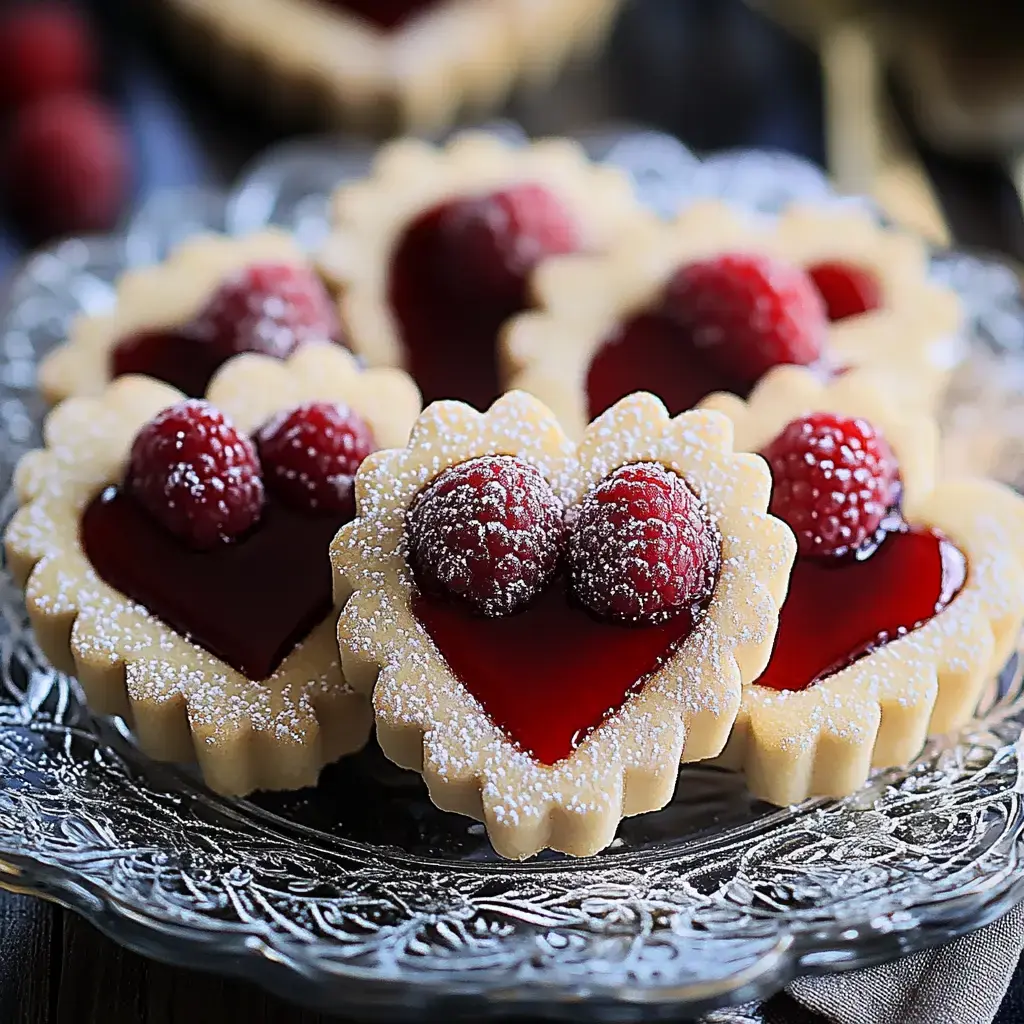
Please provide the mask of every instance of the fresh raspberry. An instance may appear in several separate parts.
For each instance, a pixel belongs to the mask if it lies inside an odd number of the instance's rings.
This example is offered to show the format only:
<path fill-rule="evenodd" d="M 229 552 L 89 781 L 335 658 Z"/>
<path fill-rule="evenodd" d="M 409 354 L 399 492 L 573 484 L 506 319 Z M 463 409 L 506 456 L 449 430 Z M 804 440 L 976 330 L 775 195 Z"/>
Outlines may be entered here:
<path fill-rule="evenodd" d="M 844 417 L 829 413 L 816 413 L 792 420 L 762 453 L 769 465 L 774 480 L 770 512 L 790 525 L 796 535 L 800 556 L 841 555 L 859 548 L 874 539 L 886 514 L 898 497 L 898 464 L 883 435 L 864 419 Z"/>
<path fill-rule="evenodd" d="M 576 251 L 580 243 L 577 226 L 561 201 L 545 188 L 536 184 L 521 184 L 480 197 L 455 200 L 434 210 L 437 244 L 435 265 L 440 276 L 439 286 L 445 293 L 485 307 L 518 310 L 526 305 L 526 282 L 530 271 L 544 257 Z"/>
<path fill-rule="evenodd" d="M 638 463 L 622 466 L 593 489 L 569 516 L 568 566 L 574 591 L 586 608 L 603 617 L 634 623 L 656 623 L 681 610 L 696 605 L 711 593 L 720 563 L 719 540 L 696 495 L 678 475 L 655 463 Z"/>
<path fill-rule="evenodd" d="M 824 304 L 809 277 L 799 268 L 760 254 L 726 254 L 685 265 L 673 275 L 664 294 L 664 311 L 678 323 L 691 341 L 710 361 L 752 387 L 771 367 L 781 364 L 812 364 L 820 358 L 827 328 Z"/>
<path fill-rule="evenodd" d="M 326 402 L 310 402 L 278 414 L 259 430 L 256 439 L 267 485 L 292 505 L 305 510 L 343 513 L 349 520 L 354 514 L 354 477 L 361 463 L 376 447 L 371 428 L 358 414 L 345 405 Z"/>
<path fill-rule="evenodd" d="M 411 566 L 425 592 L 456 597 L 484 616 L 504 616 L 520 610 L 545 588 L 557 572 L 564 541 L 563 505 L 542 475 L 533 467 L 512 456 L 482 456 L 444 470 L 423 491 L 408 513 L 407 526 Z"/>
<path fill-rule="evenodd" d="M 139 431 L 133 443 L 127 477 L 128 490 L 165 528 L 197 549 L 208 549 L 235 539 L 259 521 L 264 497 L 260 463 L 254 446 L 220 411 L 202 400 L 189 399 L 162 411 Z"/>
<path fill-rule="evenodd" d="M 243 352 L 256 352 L 284 359 L 305 342 L 339 340 L 340 331 L 335 308 L 324 286 L 312 270 L 291 264 L 266 262 L 245 267 L 228 277 L 189 327 L 189 333 L 198 340 L 209 343 L 222 360 Z"/>
<path fill-rule="evenodd" d="M 87 91 L 93 86 L 97 63 L 95 47 L 86 23 L 74 9 L 65 4 L 43 3 L 37 5 L 14 7 L 0 17 L 0 105 L 9 110 L 55 94 Z"/>
<path fill-rule="evenodd" d="M 60 235 L 109 230 L 114 225 L 126 199 L 129 179 L 129 154 L 123 129 L 108 105 L 87 96 L 67 94 L 43 99 L 23 109 L 13 124 L 4 161 L 8 208 L 31 238 L 39 240 Z"/>
<path fill-rule="evenodd" d="M 828 319 L 833 322 L 880 308 L 883 303 L 880 283 L 874 273 L 865 268 L 841 261 L 823 261 L 809 267 L 807 272 L 825 303 Z"/>

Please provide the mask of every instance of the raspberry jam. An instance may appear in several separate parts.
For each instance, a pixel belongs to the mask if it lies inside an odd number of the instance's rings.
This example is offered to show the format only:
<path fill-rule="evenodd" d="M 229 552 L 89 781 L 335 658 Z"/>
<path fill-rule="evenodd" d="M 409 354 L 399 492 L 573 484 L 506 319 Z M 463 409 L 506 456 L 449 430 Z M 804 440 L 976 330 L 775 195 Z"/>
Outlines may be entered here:
<path fill-rule="evenodd" d="M 325 0 L 329 5 L 359 16 L 379 27 L 386 30 L 394 29 L 420 12 L 436 5 L 441 0 Z"/>
<path fill-rule="evenodd" d="M 553 764 L 570 755 L 586 735 L 623 704 L 629 694 L 640 689 L 648 675 L 658 668 L 693 628 L 689 610 L 654 626 L 622 626 L 597 620 L 567 598 L 563 584 L 550 586 L 527 610 L 514 615 L 490 618 L 476 617 L 458 605 L 420 595 L 414 598 L 413 610 L 458 679 L 481 704 L 491 720 L 522 748 L 543 764 Z"/>
<path fill-rule="evenodd" d="M 757 683 L 778 690 L 802 690 L 920 626 L 947 607 L 965 584 L 967 569 L 964 555 L 956 546 L 933 530 L 909 526 L 897 516 L 890 516 L 881 541 L 866 558 L 799 558 L 794 566 L 771 660 Z"/>
<path fill-rule="evenodd" d="M 877 276 L 869 269 L 842 261 L 824 261 L 808 267 L 808 273 L 825 303 L 829 321 L 835 322 L 881 308 L 883 304 L 882 288 Z"/>
<path fill-rule="evenodd" d="M 122 339 L 112 351 L 110 364 L 111 376 L 115 378 L 129 374 L 141 374 L 155 378 L 175 387 L 189 397 L 202 397 L 211 378 L 224 360 L 207 344 L 199 342 L 182 329 L 167 328 L 138 331 Z"/>
<path fill-rule="evenodd" d="M 725 390 L 744 397 L 749 393 L 749 385 L 739 376 L 734 377 L 708 362 L 668 315 L 657 310 L 636 314 L 604 341 L 593 357 L 586 378 L 588 417 L 592 420 L 624 397 L 636 391 L 649 391 L 658 395 L 665 403 L 671 416 L 689 409 L 714 391 Z"/>
<path fill-rule="evenodd" d="M 545 256 L 576 251 L 582 243 L 575 222 L 559 200 L 540 184 L 524 182 L 484 195 L 453 199 L 430 208 L 412 221 L 396 244 L 388 276 L 387 298 L 398 324 L 408 368 L 423 393 L 424 405 L 438 399 L 461 399 L 482 410 L 500 395 L 496 345 L 500 328 L 509 318 L 530 306 L 527 281 L 532 268 Z"/>
<path fill-rule="evenodd" d="M 238 542 L 207 551 L 193 551 L 160 526 L 130 494 L 110 486 L 88 504 L 80 522 L 81 545 L 93 567 L 102 579 L 180 633 L 256 682 L 270 676 L 288 654 L 332 610 L 332 578 L 327 552 L 331 539 L 346 517 L 335 515 L 318 516 L 292 510 L 268 494 L 259 525 Z"/>

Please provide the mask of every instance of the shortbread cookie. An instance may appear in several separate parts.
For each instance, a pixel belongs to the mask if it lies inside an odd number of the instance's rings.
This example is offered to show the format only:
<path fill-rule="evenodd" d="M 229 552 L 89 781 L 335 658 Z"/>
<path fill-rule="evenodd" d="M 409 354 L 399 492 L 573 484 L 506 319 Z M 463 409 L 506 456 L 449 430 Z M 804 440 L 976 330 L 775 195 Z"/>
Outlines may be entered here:
<path fill-rule="evenodd" d="M 314 270 L 289 235 L 270 230 L 240 238 L 215 235 L 199 236 L 180 245 L 163 264 L 127 271 L 118 282 L 114 309 L 108 314 L 79 317 L 72 326 L 69 339 L 41 361 L 38 385 L 51 403 L 73 395 L 99 396 L 111 379 L 128 373 L 143 374 L 165 381 L 192 396 L 202 396 L 212 375 L 225 360 L 242 352 L 253 351 L 284 358 L 306 341 L 341 340 L 334 306 Z"/>
<path fill-rule="evenodd" d="M 755 218 L 717 202 L 699 202 L 668 224 L 642 223 L 604 254 L 554 257 L 537 268 L 532 285 L 538 309 L 522 313 L 506 326 L 500 349 L 505 383 L 532 392 L 554 410 L 571 434 L 578 437 L 586 423 L 625 394 L 644 389 L 659 394 L 673 413 L 693 406 L 709 393 L 720 390 L 745 395 L 768 369 L 779 364 L 811 364 L 824 376 L 852 367 L 870 367 L 886 372 L 893 391 L 922 409 L 934 406 L 959 355 L 960 307 L 955 293 L 929 281 L 927 250 L 918 239 L 878 225 L 864 211 L 793 207 L 777 219 Z"/>
<path fill-rule="evenodd" d="M 1024 500 L 1004 486 L 981 479 L 935 479 L 937 432 L 931 419 L 900 408 L 863 373 L 853 372 L 824 385 L 804 368 L 786 367 L 773 370 L 744 401 L 731 395 L 712 395 L 702 406 L 723 412 L 734 422 L 737 448 L 763 453 L 774 473 L 772 512 L 793 525 L 800 546 L 771 661 L 763 673 L 747 687 L 724 761 L 745 770 L 753 794 L 782 805 L 813 796 L 844 796 L 860 787 L 871 768 L 905 764 L 917 755 L 927 735 L 953 730 L 971 719 L 985 685 L 1001 670 L 1017 643 L 1024 614 Z"/>
<path fill-rule="evenodd" d="M 454 397 L 484 409 L 503 389 L 495 349 L 499 329 L 508 317 L 529 306 L 527 279 L 531 270 L 551 255 L 580 251 L 601 251 L 629 225 L 652 216 L 640 210 L 628 179 L 615 168 L 591 165 L 578 145 L 560 138 L 515 147 L 492 135 L 476 132 L 460 135 L 442 149 L 411 140 L 399 140 L 382 150 L 369 179 L 342 187 L 334 198 L 331 234 L 321 254 L 321 269 L 340 291 L 341 318 L 350 346 L 371 365 L 403 366 L 417 380 L 426 401 Z"/>
<path fill-rule="evenodd" d="M 224 794 L 313 785 L 322 766 L 363 746 L 371 724 L 368 702 L 345 683 L 337 654 L 328 547 L 335 530 L 354 513 L 352 481 L 359 460 L 375 446 L 403 444 L 420 405 L 414 385 L 400 370 L 360 371 L 349 353 L 331 344 L 309 344 L 284 361 L 250 353 L 228 362 L 211 384 L 208 401 L 184 401 L 181 393 L 153 379 L 129 375 L 114 382 L 99 396 L 68 399 L 45 422 L 46 448 L 24 457 L 15 476 L 21 506 L 5 533 L 8 564 L 25 589 L 26 605 L 40 646 L 56 668 L 77 676 L 93 709 L 126 718 L 143 750 L 158 759 L 198 762 L 208 785 Z"/>
<path fill-rule="evenodd" d="M 498 107 L 513 86 L 520 81 L 541 84 L 574 55 L 592 53 L 602 41 L 621 0 L 407 0 L 216 0 L 162 0 L 173 30 L 187 56 L 220 77 L 236 91 L 265 98 L 276 113 L 387 131 L 397 129 L 435 130 L 452 122 L 460 112 L 482 113 Z"/>
<path fill-rule="evenodd" d="M 569 442 L 546 407 L 522 393 L 510 393 L 483 415 L 455 401 L 435 403 L 417 420 L 408 447 L 368 458 L 357 479 L 358 518 L 339 533 L 332 548 L 337 597 L 345 602 L 338 630 L 345 676 L 360 693 L 372 694 L 379 742 L 387 757 L 422 774 L 437 806 L 483 820 L 495 849 L 505 857 L 522 858 L 549 847 L 582 857 L 609 845 L 620 818 L 662 807 L 672 795 L 679 763 L 712 757 L 723 748 L 745 683 L 757 677 L 767 661 L 795 547 L 790 530 L 765 513 L 769 481 L 761 459 L 733 454 L 727 419 L 694 411 L 672 420 L 649 394 L 623 400 L 589 429 L 578 447 Z"/>

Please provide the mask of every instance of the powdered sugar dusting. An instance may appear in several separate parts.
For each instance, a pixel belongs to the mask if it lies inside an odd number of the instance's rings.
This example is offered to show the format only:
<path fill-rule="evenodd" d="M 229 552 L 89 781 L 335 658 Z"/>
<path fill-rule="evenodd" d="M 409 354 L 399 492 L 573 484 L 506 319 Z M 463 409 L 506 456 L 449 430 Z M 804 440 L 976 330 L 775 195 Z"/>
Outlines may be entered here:
<path fill-rule="evenodd" d="M 796 802 L 812 795 L 850 792 L 865 779 L 869 768 L 905 763 L 916 756 L 927 732 L 944 733 L 968 721 L 992 672 L 1007 661 L 1024 615 L 1024 499 L 992 481 L 946 479 L 935 485 L 935 428 L 928 419 L 898 406 L 872 375 L 854 371 L 826 384 L 801 368 L 787 367 L 769 374 L 744 402 L 734 398 L 708 400 L 710 405 L 727 410 L 734 423 L 738 445 L 759 451 L 790 419 L 813 410 L 863 418 L 882 429 L 899 462 L 904 514 L 911 524 L 938 529 L 965 554 L 968 567 L 967 582 L 952 602 L 925 624 L 803 691 L 774 691 L 757 685 L 745 687 L 737 732 L 747 749 L 730 752 L 729 763 L 747 767 L 748 785 L 755 794 L 778 803 Z"/>
<path fill-rule="evenodd" d="M 333 616 L 328 616 L 282 662 L 273 675 L 257 684 L 171 629 L 98 578 L 81 549 L 77 533 L 80 513 L 97 493 L 122 477 L 131 441 L 140 425 L 181 396 L 168 387 L 140 378 L 122 378 L 97 399 L 74 399 L 55 410 L 47 426 L 48 451 L 30 456 L 28 502 L 14 516 L 5 538 L 12 566 L 19 578 L 26 578 L 27 602 L 39 640 L 57 665 L 73 664 L 91 703 L 132 716 L 141 745 L 160 756 L 188 757 L 180 742 L 191 743 L 209 784 L 225 792 L 243 793 L 255 788 L 295 787 L 314 783 L 321 765 L 364 745 L 369 729 L 368 707 L 342 677 Z M 290 381 L 291 362 L 275 362 L 275 370 L 288 385 L 280 389 L 288 400 L 321 397 L 307 392 L 324 384 Z M 65 624 L 72 625 L 69 649 Z M 263 395 L 253 395 L 254 403 L 265 403 Z M 387 402 L 383 390 L 378 405 Z"/>
<path fill-rule="evenodd" d="M 729 423 L 715 414 L 688 414 L 673 422 L 651 396 L 633 396 L 599 419 L 578 449 L 569 444 L 545 407 L 522 393 L 510 393 L 483 415 L 456 403 L 437 403 L 420 416 L 407 449 L 366 462 L 357 482 L 359 518 L 339 533 L 332 552 L 339 592 L 352 594 L 338 625 L 345 674 L 357 688 L 372 692 L 384 750 L 401 763 L 420 767 L 438 804 L 485 818 L 494 847 L 507 856 L 526 856 L 547 845 L 579 854 L 599 849 L 611 840 L 618 817 L 658 807 L 669 797 L 679 761 L 712 756 L 722 747 L 739 702 L 741 678 L 766 656 L 778 617 L 773 595 L 781 590 L 794 553 L 791 534 L 764 513 L 768 495 L 763 468 L 731 455 Z M 453 676 L 409 608 L 413 584 L 403 547 L 403 513 L 426 483 L 446 467 L 486 454 L 512 454 L 536 467 L 570 507 L 614 468 L 635 461 L 657 462 L 679 473 L 702 499 L 722 539 L 722 573 L 707 612 L 695 630 L 637 692 L 584 739 L 569 758 L 547 767 L 515 747 Z"/>

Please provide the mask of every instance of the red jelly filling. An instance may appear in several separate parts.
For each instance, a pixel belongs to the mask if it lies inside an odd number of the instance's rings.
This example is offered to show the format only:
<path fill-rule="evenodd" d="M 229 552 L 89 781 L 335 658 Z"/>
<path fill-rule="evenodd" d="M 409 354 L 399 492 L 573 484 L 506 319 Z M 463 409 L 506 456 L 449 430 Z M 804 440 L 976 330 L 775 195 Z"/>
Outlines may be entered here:
<path fill-rule="evenodd" d="M 408 368 L 422 392 L 424 404 L 440 399 L 460 399 L 483 410 L 500 395 L 496 349 L 498 333 L 505 321 L 529 306 L 527 279 L 532 268 L 543 256 L 574 251 L 580 246 L 575 225 L 560 203 L 542 186 L 526 183 L 484 196 L 452 200 L 429 209 L 411 223 L 395 247 L 388 277 L 388 301 L 398 323 Z"/>
<path fill-rule="evenodd" d="M 550 586 L 527 610 L 507 617 L 479 618 L 453 603 L 417 595 L 413 609 L 457 678 L 481 704 L 489 717 L 522 749 L 544 764 L 553 764 L 570 755 L 586 735 L 623 704 L 629 694 L 641 688 L 645 680 L 692 630 L 692 617 L 688 611 L 654 626 L 625 626 L 599 621 L 568 599 L 563 585 Z"/>
<path fill-rule="evenodd" d="M 113 350 L 111 356 L 111 376 L 115 378 L 129 374 L 141 374 L 155 378 L 175 387 L 189 397 L 201 397 L 205 392 L 209 381 L 224 360 L 224 356 L 219 354 L 207 343 L 198 341 L 184 329 L 166 328 L 139 331 L 122 339 Z"/>
<path fill-rule="evenodd" d="M 967 570 L 965 557 L 956 546 L 933 530 L 909 526 L 895 515 L 886 524 L 882 540 L 866 557 L 828 558 L 799 558 L 794 566 L 771 661 L 757 683 L 778 690 L 802 690 L 920 626 L 942 611 L 964 586 Z"/>
<path fill-rule="evenodd" d="M 875 274 L 865 268 L 841 261 L 823 261 L 808 268 L 807 272 L 825 303 L 828 319 L 833 322 L 881 308 L 883 301 L 881 286 Z"/>
<path fill-rule="evenodd" d="M 440 0 L 325 0 L 332 6 L 356 15 L 384 29 L 394 29 L 413 16 L 437 4 Z"/>
<path fill-rule="evenodd" d="M 667 314 L 656 310 L 636 314 L 604 341 L 593 357 L 587 374 L 586 385 L 589 418 L 593 419 L 624 397 L 637 391 L 649 391 L 658 395 L 665 403 L 671 415 L 690 409 L 709 394 L 722 389 L 744 397 L 750 392 L 750 384 L 741 374 L 731 375 L 704 358 L 699 350 Z"/>
<path fill-rule="evenodd" d="M 268 678 L 293 649 L 332 609 L 332 578 L 326 550 L 345 517 L 336 515 L 319 516 L 293 510 L 268 494 L 259 525 L 240 541 L 205 551 L 192 550 L 162 528 L 131 495 L 113 486 L 106 489 L 87 506 L 80 522 L 80 538 L 86 555 L 100 577 L 178 632 L 255 681 Z"/>

